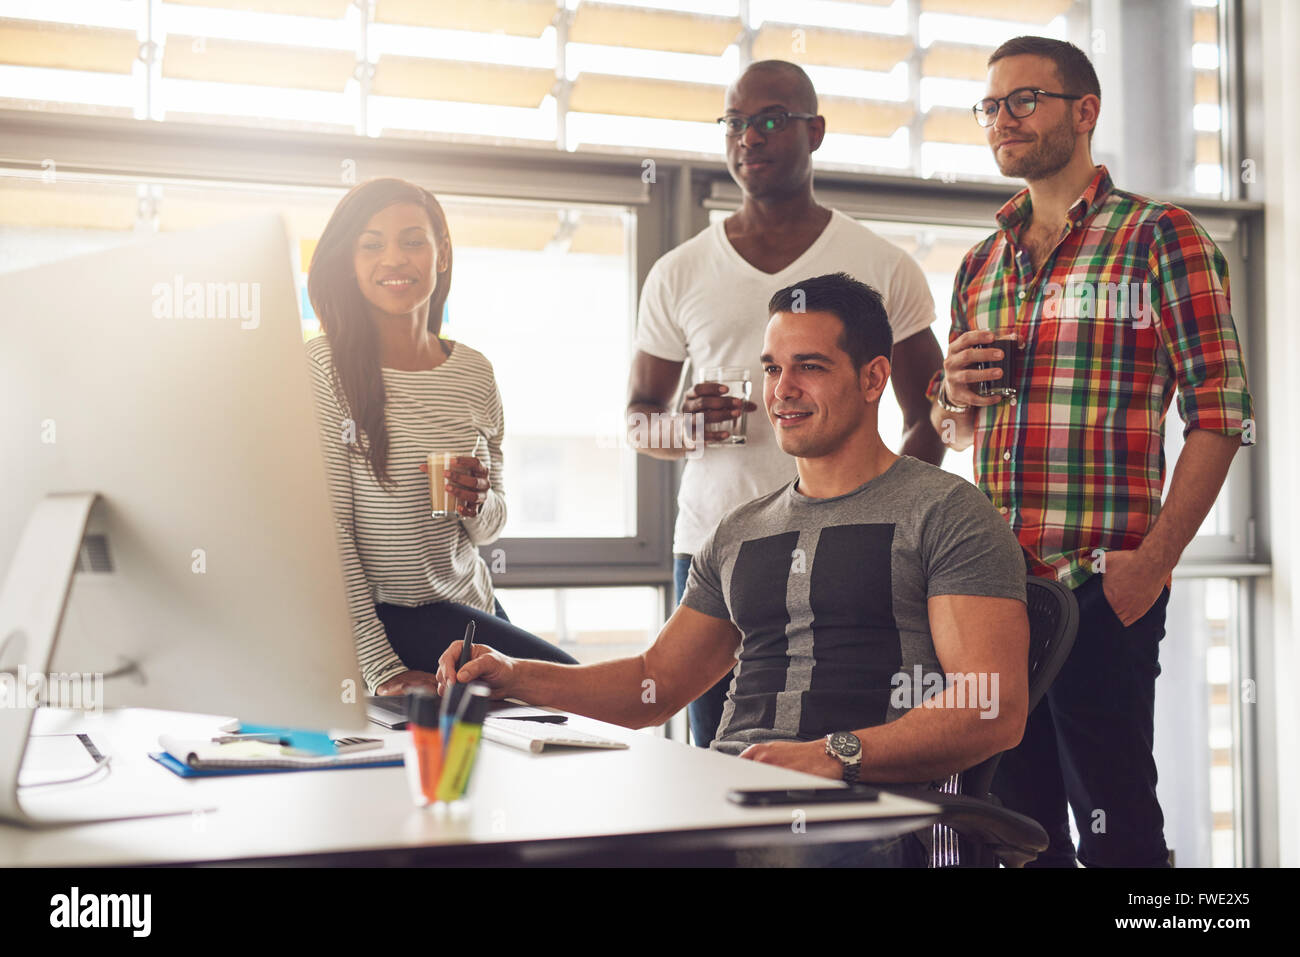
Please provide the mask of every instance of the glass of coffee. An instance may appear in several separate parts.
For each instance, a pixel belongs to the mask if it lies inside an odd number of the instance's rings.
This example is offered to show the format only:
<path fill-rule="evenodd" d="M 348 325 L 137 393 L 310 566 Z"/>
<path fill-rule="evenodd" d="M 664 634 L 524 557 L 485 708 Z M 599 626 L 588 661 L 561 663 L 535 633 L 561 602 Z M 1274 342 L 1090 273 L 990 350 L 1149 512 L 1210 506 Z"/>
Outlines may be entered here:
<path fill-rule="evenodd" d="M 999 368 L 1002 373 L 1000 378 L 977 381 L 976 393 L 982 396 L 1015 396 L 1017 392 L 1016 384 L 1017 355 L 1020 348 L 1018 337 L 1013 333 L 998 333 L 992 343 L 988 344 L 985 348 L 994 348 L 1002 350 L 1002 359 L 977 363 L 974 368 L 981 370 Z"/>
<path fill-rule="evenodd" d="M 443 472 L 452 468 L 457 458 L 473 458 L 482 462 L 479 454 L 484 438 L 480 435 L 470 450 L 458 449 L 443 449 L 432 451 L 427 454 L 427 463 L 431 501 L 431 517 L 436 519 L 459 518 L 458 508 L 459 500 L 445 488 L 449 481 Z"/>
<path fill-rule="evenodd" d="M 750 398 L 752 386 L 749 369 L 745 367 L 707 367 L 702 369 L 695 383 L 714 382 L 727 386 L 727 391 L 720 396 L 726 398 L 739 398 L 747 402 Z M 707 444 L 726 445 L 742 445 L 746 443 L 747 412 L 742 408 L 738 415 L 728 420 L 705 423 L 705 440 Z M 724 438 L 719 439 L 712 436 L 723 432 L 730 433 Z"/>

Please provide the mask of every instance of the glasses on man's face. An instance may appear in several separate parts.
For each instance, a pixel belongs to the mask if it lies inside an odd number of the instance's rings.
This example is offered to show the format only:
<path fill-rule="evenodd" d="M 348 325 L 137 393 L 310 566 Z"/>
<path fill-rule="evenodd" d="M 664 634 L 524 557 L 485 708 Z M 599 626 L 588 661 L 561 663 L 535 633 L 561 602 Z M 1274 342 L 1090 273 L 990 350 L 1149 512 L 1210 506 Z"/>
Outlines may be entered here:
<path fill-rule="evenodd" d="M 763 135 L 779 132 L 787 126 L 789 118 L 810 119 L 815 118 L 815 114 L 801 113 L 786 111 L 767 111 L 746 117 L 735 113 L 717 119 L 717 123 L 723 127 L 728 137 L 740 136 L 751 125 Z"/>
<path fill-rule="evenodd" d="M 1009 114 L 1016 118 L 1026 118 L 1035 111 L 1039 95 L 1068 100 L 1082 99 L 1082 95 L 1074 95 L 1055 93 L 1033 88 L 1020 88 L 1000 98 L 986 98 L 973 106 L 972 110 L 976 120 L 981 127 L 990 127 L 996 122 L 1001 104 L 1005 103 Z"/>

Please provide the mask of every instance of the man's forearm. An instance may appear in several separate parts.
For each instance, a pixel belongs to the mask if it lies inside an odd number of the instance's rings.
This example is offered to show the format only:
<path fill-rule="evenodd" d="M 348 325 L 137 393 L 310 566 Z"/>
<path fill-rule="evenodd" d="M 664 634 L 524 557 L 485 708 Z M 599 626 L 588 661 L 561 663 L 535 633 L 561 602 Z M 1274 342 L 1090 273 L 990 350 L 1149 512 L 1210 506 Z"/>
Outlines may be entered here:
<path fill-rule="evenodd" d="M 930 414 L 930 422 L 941 443 L 955 451 L 963 451 L 973 443 L 975 410 L 972 408 L 963 413 L 953 413 L 942 409 L 937 401 L 932 403 Z"/>
<path fill-rule="evenodd" d="M 1166 500 L 1155 522 L 1137 550 L 1142 559 L 1166 574 L 1172 570 L 1201 525 L 1220 492 L 1233 458 L 1241 444 L 1241 437 L 1197 429 L 1189 433 L 1176 465 Z"/>
<path fill-rule="evenodd" d="M 937 431 L 926 416 L 921 416 L 904 425 L 903 440 L 900 453 L 936 465 L 941 465 L 946 448 Z"/>
<path fill-rule="evenodd" d="M 855 732 L 862 744 L 863 754 L 859 781 L 888 783 L 913 783 L 943 779 L 956 772 L 972 767 L 989 757 L 1015 746 L 1023 734 L 1026 702 L 998 702 L 996 717 L 981 717 L 981 709 L 968 699 L 963 707 L 956 707 L 957 685 L 952 685 L 939 698 L 945 702 L 945 707 L 916 706 L 896 721 Z"/>
<path fill-rule="evenodd" d="M 658 725 L 671 716 L 647 672 L 644 655 L 587 665 L 565 665 L 529 660 L 517 660 L 515 664 L 517 680 L 509 695 L 533 705 L 551 707 L 635 729 Z"/>
<path fill-rule="evenodd" d="M 901 453 L 935 465 L 942 465 L 945 448 L 929 421 L 931 402 L 926 396 L 927 387 L 932 377 L 943 368 L 943 354 L 938 342 L 930 329 L 926 329 L 895 344 L 892 361 L 892 379 L 894 390 L 904 421 Z"/>

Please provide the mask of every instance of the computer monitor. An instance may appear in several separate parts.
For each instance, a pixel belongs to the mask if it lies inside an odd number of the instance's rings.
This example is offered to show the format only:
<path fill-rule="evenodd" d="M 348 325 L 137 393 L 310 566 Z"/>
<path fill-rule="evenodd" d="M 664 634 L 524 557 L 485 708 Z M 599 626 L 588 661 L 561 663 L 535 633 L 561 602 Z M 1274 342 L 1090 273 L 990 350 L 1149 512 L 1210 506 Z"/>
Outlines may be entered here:
<path fill-rule="evenodd" d="M 0 277 L 0 671 L 57 674 L 103 675 L 104 707 L 138 706 L 238 716 L 245 721 L 299 728 L 363 728 L 366 719 L 301 325 L 296 287 L 296 259 L 281 217 L 269 216 L 186 233 L 168 234 Z M 0 710 L 0 803 L 9 786 L 5 756 L 20 747 L 12 708 Z M 57 632 L 51 664 L 40 660 L 51 615 Z M 65 609 L 58 598 L 71 576 Z"/>

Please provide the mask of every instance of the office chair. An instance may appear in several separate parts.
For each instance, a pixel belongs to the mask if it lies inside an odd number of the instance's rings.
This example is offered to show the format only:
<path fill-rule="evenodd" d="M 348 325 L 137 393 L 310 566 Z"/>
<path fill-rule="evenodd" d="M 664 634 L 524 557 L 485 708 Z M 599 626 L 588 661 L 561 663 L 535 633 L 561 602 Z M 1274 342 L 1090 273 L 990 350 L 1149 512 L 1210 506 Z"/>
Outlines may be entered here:
<path fill-rule="evenodd" d="M 930 867 L 996 867 L 999 862 L 1008 867 L 1022 867 L 1048 847 L 1048 835 L 1035 820 L 1003 807 L 989 789 L 1002 753 L 996 754 L 968 770 L 952 775 L 937 791 L 923 788 L 885 788 L 890 791 L 941 806 L 941 820 L 934 825 Z M 1027 582 L 1027 601 L 1030 630 L 1028 714 L 1038 705 L 1072 649 L 1080 615 L 1073 591 L 1056 581 L 1030 575 Z"/>

